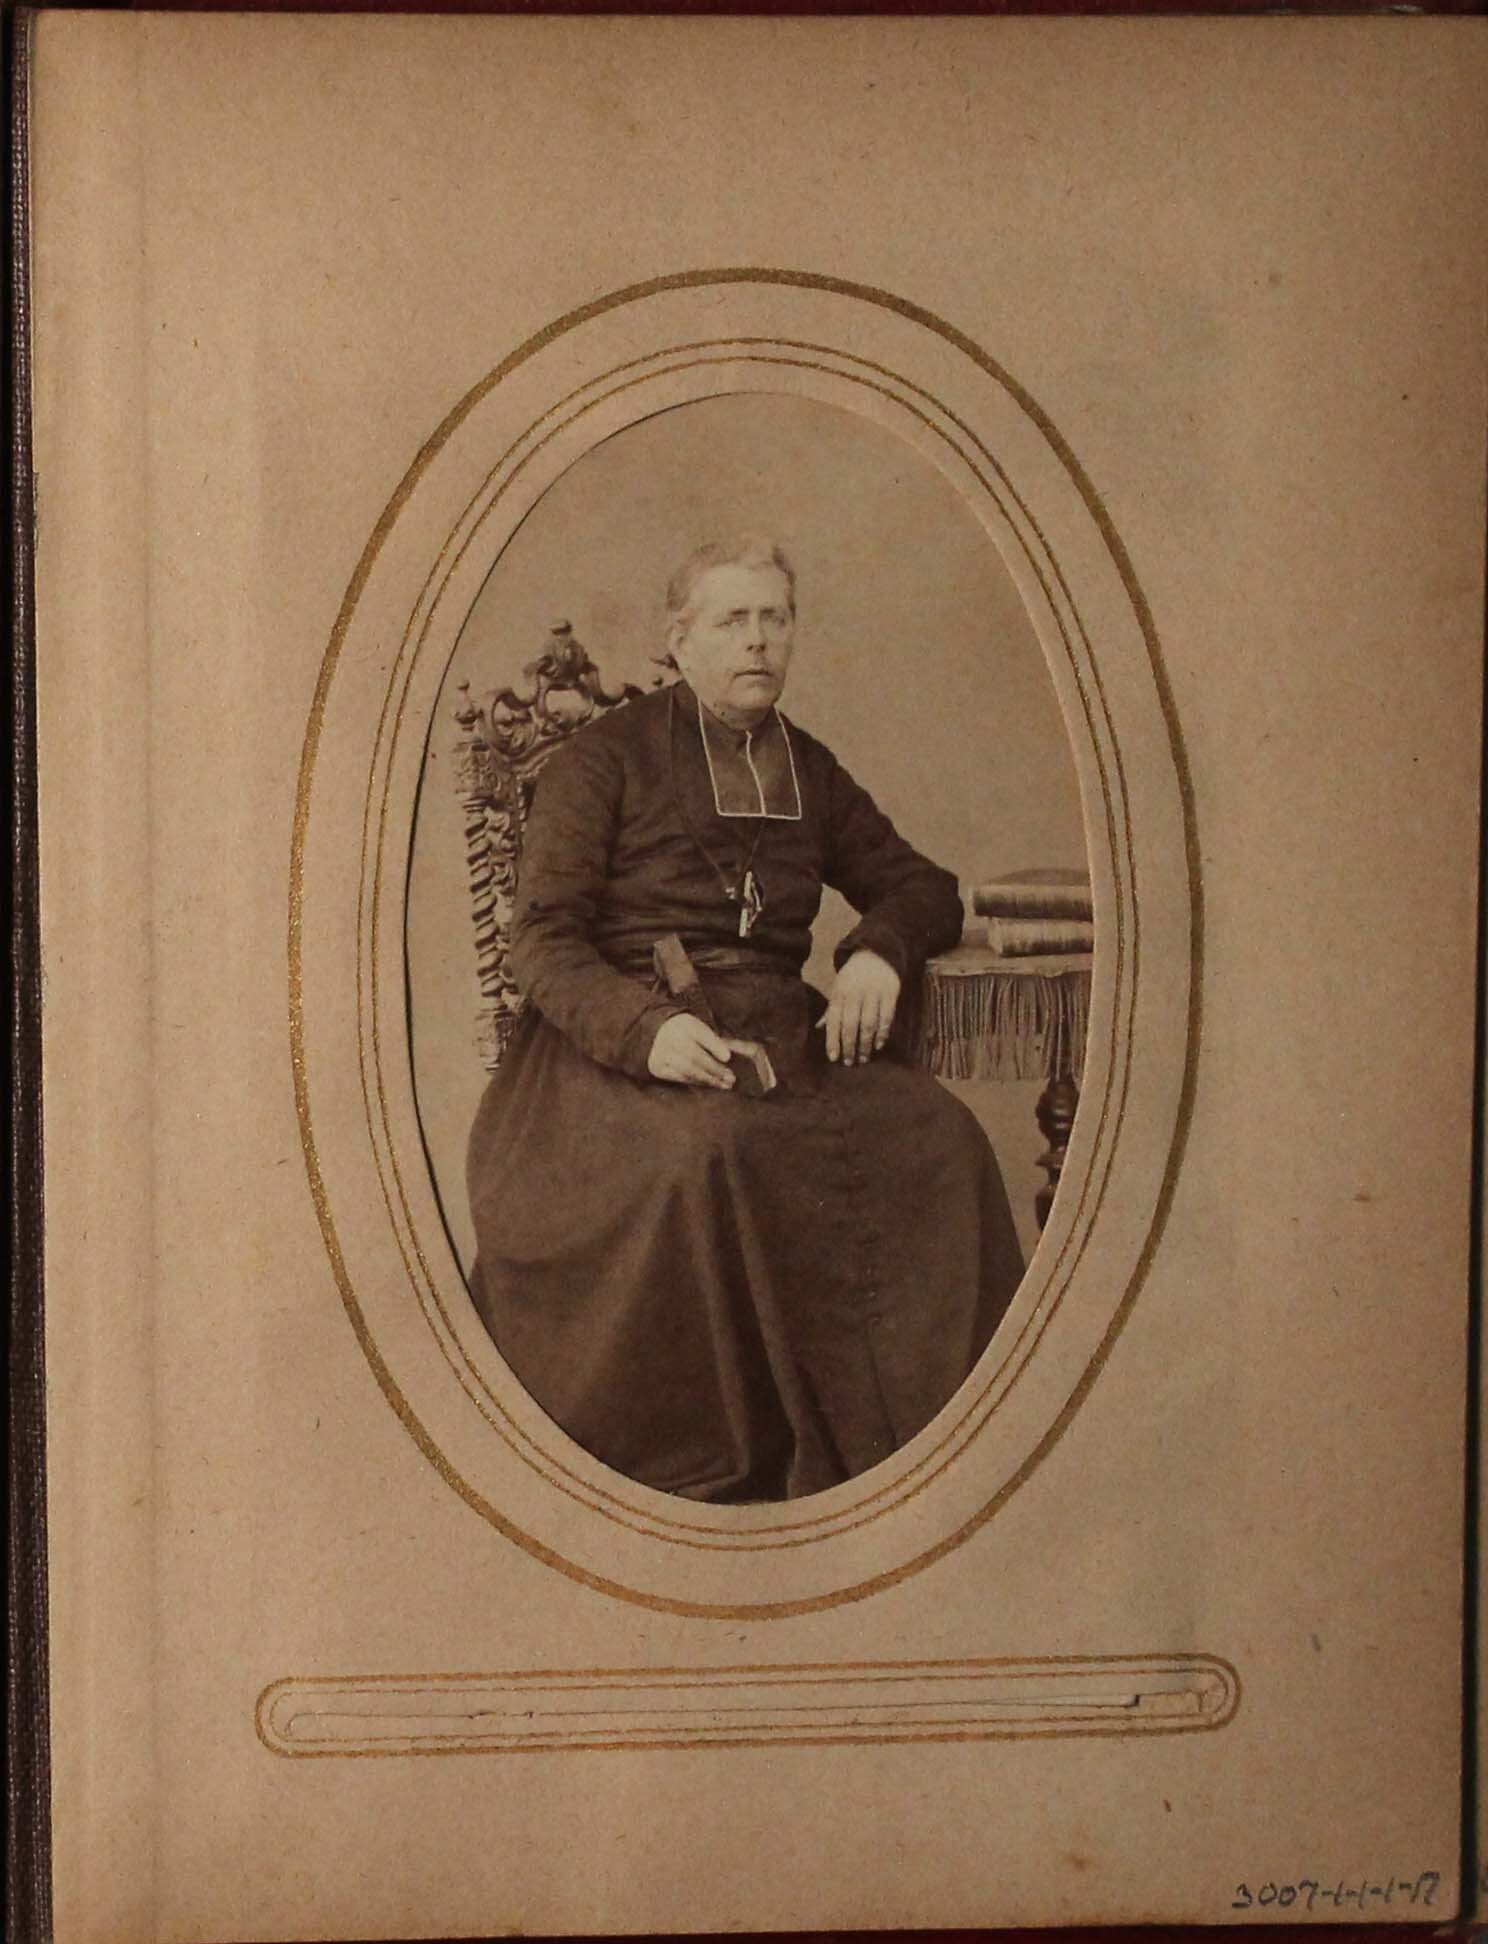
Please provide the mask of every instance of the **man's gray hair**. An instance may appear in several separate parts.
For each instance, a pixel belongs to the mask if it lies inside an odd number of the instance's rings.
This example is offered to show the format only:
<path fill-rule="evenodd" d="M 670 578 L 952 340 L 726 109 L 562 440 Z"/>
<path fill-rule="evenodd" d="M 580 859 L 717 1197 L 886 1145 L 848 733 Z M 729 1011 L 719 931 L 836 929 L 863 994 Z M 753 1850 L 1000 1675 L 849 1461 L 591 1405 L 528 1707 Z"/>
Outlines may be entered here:
<path fill-rule="evenodd" d="M 689 619 L 696 586 L 703 574 L 717 566 L 771 567 L 780 571 L 787 580 L 791 613 L 795 612 L 796 577 L 794 568 L 780 544 L 768 538 L 745 536 L 731 541 L 712 541 L 697 548 L 674 573 L 667 586 L 666 603 L 668 621 L 673 624 Z"/>

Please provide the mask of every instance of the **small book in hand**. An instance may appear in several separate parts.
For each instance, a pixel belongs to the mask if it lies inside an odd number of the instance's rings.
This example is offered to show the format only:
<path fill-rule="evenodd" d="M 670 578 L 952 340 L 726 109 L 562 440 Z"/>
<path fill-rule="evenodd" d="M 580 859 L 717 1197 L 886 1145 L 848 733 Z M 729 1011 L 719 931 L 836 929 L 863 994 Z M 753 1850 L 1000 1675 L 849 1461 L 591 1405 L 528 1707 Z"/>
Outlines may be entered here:
<path fill-rule="evenodd" d="M 730 1039 L 728 1043 L 730 1048 L 729 1065 L 735 1076 L 737 1092 L 747 1097 L 762 1097 L 773 1091 L 777 1085 L 777 1077 L 765 1047 L 757 1041 Z"/>

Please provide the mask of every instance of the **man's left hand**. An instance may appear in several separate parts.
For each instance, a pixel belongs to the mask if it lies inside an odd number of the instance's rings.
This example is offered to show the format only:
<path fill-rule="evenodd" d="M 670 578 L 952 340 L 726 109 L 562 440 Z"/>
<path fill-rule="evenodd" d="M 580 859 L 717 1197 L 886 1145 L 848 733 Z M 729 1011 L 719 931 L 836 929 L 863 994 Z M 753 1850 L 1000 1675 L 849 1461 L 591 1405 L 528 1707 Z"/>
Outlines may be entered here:
<path fill-rule="evenodd" d="M 882 956 L 863 947 L 852 954 L 838 972 L 832 988 L 824 1021 L 827 1058 L 850 1066 L 868 1061 L 887 1044 L 902 983 L 898 973 Z"/>

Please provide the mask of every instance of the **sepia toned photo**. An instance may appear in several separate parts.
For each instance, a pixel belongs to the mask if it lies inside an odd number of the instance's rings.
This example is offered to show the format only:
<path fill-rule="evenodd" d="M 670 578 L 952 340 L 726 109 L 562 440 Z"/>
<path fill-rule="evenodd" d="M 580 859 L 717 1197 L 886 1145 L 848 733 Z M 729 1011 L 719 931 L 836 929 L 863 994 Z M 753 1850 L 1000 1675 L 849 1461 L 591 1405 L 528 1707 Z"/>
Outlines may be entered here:
<path fill-rule="evenodd" d="M 495 564 L 460 633 L 426 752 L 408 888 L 410 1023 L 419 1111 L 439 1201 L 477 1313 L 516 1380 L 569 1437 L 631 1480 L 703 1503 L 757 1503 L 802 1497 L 859 1476 L 922 1431 L 971 1374 L 1005 1316 L 1048 1213 L 1077 1101 L 1095 933 L 1072 757 L 1037 638 L 998 551 L 952 486 L 891 434 L 848 411 L 762 392 L 714 398 L 654 415 L 597 447 L 557 480 Z"/>
<path fill-rule="evenodd" d="M 1474 1885 L 1481 1795 L 1462 1768 L 1474 1583 L 1478 1128 L 1488 46 L 1473 21 L 446 15 L 19 9 L 17 323 L 30 329 L 32 422 L 16 427 L 34 731 L 32 1328 L 29 1607 L 31 1790 L 51 1825 L 28 1859 L 38 1933 L 65 1943 L 979 1932 L 1337 1917 L 1450 1924 Z"/>

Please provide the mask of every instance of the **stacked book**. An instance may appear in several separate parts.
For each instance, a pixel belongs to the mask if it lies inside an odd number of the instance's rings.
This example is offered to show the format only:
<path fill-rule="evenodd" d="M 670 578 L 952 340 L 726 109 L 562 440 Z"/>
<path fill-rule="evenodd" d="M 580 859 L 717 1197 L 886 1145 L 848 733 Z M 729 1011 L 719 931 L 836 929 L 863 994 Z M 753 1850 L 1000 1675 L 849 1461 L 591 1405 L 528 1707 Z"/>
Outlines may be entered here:
<path fill-rule="evenodd" d="M 985 943 L 993 954 L 1006 958 L 1068 956 L 1092 953 L 1094 946 L 1092 895 L 1088 872 L 1062 869 L 1016 871 L 972 887 L 971 900 L 973 913 L 986 920 Z"/>
<path fill-rule="evenodd" d="M 1081 1072 L 1088 1026 L 1094 933 L 1091 886 L 1085 871 L 1047 868 L 1014 872 L 970 886 L 968 901 L 973 913 L 959 949 L 929 961 L 915 1024 L 916 1057 L 931 1071 L 949 1079 L 1032 1080 Z"/>

